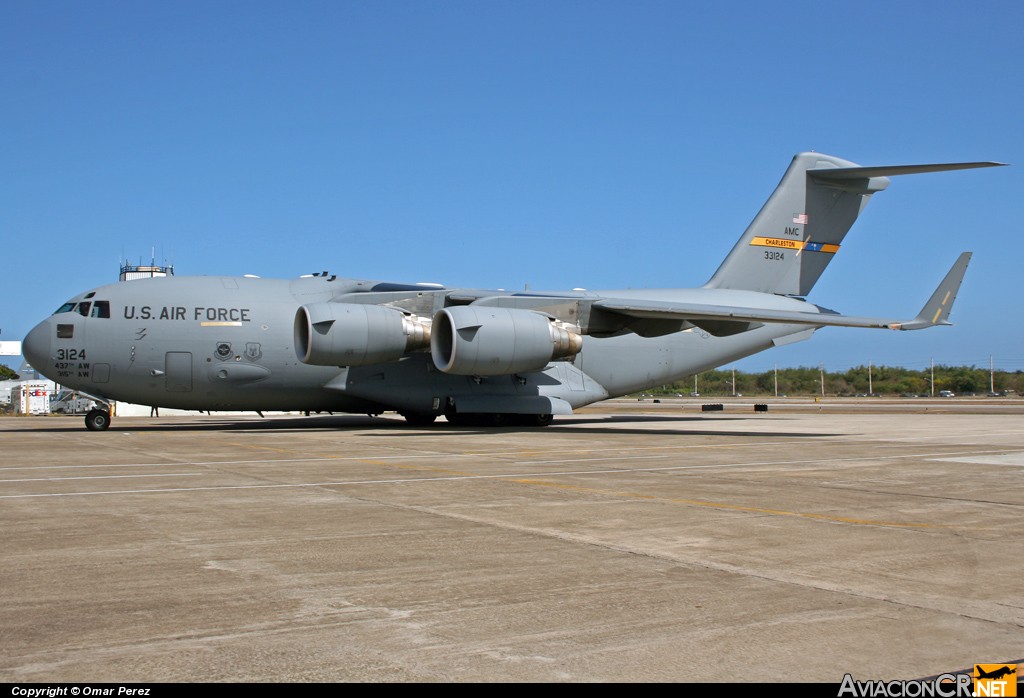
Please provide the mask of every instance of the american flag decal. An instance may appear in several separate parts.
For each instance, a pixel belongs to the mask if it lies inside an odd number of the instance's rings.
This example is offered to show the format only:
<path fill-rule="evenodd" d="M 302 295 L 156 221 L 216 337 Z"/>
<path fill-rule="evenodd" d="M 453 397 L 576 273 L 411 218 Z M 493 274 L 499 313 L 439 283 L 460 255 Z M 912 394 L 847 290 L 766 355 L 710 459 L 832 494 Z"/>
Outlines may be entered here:
<path fill-rule="evenodd" d="M 808 215 L 805 213 L 801 213 L 799 214 L 795 214 L 792 221 L 794 224 L 807 225 L 809 221 Z"/>

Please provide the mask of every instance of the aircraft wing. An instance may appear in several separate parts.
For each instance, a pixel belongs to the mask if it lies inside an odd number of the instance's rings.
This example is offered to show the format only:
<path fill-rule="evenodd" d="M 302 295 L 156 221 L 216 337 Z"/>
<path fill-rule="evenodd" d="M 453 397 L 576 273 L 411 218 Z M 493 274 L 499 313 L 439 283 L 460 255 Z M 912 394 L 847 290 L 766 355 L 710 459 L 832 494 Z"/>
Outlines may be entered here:
<path fill-rule="evenodd" d="M 667 301 L 656 301 L 608 299 L 594 302 L 593 308 L 636 318 L 660 320 L 687 320 L 699 326 L 706 320 L 742 323 L 768 323 L 801 324 L 817 326 L 833 326 L 900 329 L 898 320 L 846 316 L 819 308 L 818 312 L 791 311 L 692 303 L 678 303 Z"/>
<path fill-rule="evenodd" d="M 918 315 L 910 320 L 901 320 L 846 316 L 818 307 L 818 311 L 798 311 L 764 308 L 635 299 L 621 299 L 609 298 L 593 302 L 594 309 L 638 319 L 687 321 L 716 335 L 728 335 L 752 329 L 748 323 L 769 323 L 800 324 L 819 327 L 830 326 L 903 330 L 914 330 L 940 325 L 949 325 L 948 316 L 972 254 L 963 252 Z"/>

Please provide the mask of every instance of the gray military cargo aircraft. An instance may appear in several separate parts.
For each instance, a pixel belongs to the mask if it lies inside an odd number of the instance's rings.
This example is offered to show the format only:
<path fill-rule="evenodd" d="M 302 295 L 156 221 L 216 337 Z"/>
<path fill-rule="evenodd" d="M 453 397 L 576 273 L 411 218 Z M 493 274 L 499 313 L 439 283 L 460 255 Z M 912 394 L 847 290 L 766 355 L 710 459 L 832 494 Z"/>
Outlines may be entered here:
<path fill-rule="evenodd" d="M 526 424 L 540 426 L 583 405 L 675 381 L 772 347 L 808 339 L 819 327 L 832 326 L 909 330 L 949 324 L 948 316 L 971 255 L 963 252 L 916 317 L 906 321 L 845 316 L 804 300 L 872 195 L 889 186 L 888 176 L 995 166 L 994 162 L 864 167 L 836 157 L 810 152 L 796 155 L 776 189 L 710 280 L 702 288 L 514 293 L 343 278 L 324 272 L 289 280 L 225 277 L 169 277 L 128 281 L 96 288 L 69 300 L 27 335 L 22 348 L 28 361 L 48 378 L 107 403 L 113 400 L 182 409 L 323 411 L 376 414 L 395 410 L 413 424 L 426 425 L 442 415 L 455 424 Z M 111 412 L 95 408 L 85 418 L 89 430 L 108 429 Z"/>

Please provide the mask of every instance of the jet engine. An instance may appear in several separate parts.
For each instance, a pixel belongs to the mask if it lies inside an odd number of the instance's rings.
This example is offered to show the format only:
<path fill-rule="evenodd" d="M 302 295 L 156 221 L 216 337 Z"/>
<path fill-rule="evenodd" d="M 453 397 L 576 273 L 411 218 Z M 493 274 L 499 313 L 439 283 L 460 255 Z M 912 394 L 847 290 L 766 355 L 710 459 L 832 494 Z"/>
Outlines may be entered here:
<path fill-rule="evenodd" d="M 407 315 L 396 309 L 374 305 L 326 302 L 301 306 L 296 313 L 294 325 L 294 337 L 296 353 L 301 361 L 308 364 L 334 366 L 356 366 L 394 361 L 408 352 L 427 347 L 430 342 L 430 329 L 428 321 L 413 315 Z"/>
<path fill-rule="evenodd" d="M 542 370 L 551 360 L 572 358 L 582 349 L 582 337 L 570 326 L 533 311 L 469 305 L 442 309 L 434 315 L 431 342 L 431 353 L 435 366 L 442 372 L 459 375 L 493 376 Z"/>

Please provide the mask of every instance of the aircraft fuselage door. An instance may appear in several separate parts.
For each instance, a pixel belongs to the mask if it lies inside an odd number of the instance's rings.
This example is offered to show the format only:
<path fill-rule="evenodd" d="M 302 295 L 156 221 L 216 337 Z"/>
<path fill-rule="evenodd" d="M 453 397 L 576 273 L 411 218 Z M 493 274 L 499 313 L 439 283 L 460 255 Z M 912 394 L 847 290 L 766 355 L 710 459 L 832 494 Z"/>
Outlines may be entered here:
<path fill-rule="evenodd" d="M 188 352 L 167 352 L 165 359 L 165 368 L 166 390 L 170 392 L 191 392 L 193 383 L 192 354 Z"/>

